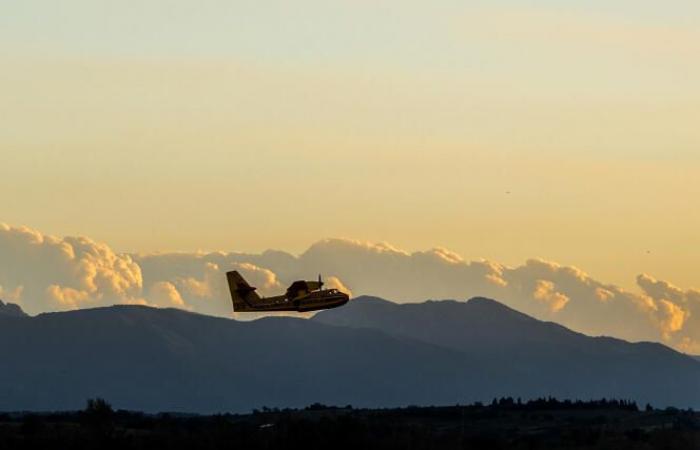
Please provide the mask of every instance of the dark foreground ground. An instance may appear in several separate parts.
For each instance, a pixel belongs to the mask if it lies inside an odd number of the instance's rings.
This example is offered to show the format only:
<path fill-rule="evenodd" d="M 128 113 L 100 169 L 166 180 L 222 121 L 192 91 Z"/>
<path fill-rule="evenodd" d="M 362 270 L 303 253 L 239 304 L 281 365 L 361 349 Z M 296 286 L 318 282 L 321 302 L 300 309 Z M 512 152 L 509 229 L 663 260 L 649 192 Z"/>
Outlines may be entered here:
<path fill-rule="evenodd" d="M 283 449 L 290 448 L 323 449 L 614 449 L 700 449 L 700 415 L 691 411 L 659 410 L 648 407 L 639 410 L 635 404 L 613 401 L 576 403 L 542 400 L 525 404 L 509 399 L 502 399 L 490 405 L 439 407 L 415 407 L 379 410 L 336 408 L 314 405 L 302 410 L 263 410 L 244 415 L 191 416 L 167 414 L 152 415 L 123 411 L 113 411 L 105 401 L 90 401 L 85 411 L 50 414 L 18 413 L 0 414 L 0 449 L 85 449 L 89 448 L 112 449 L 196 448 L 215 449 Z"/>

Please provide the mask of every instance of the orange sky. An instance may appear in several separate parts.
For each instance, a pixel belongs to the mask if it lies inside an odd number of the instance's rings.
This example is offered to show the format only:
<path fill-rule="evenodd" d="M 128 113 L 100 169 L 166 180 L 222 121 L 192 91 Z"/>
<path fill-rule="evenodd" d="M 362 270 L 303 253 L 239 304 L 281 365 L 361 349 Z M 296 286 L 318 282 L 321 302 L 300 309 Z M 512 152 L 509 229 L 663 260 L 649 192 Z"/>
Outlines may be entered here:
<path fill-rule="evenodd" d="M 2 222 L 27 225 L 58 235 L 84 234 L 109 243 L 118 251 L 283 249 L 298 252 L 322 237 L 345 237 L 390 242 L 410 250 L 444 246 L 468 258 L 482 257 L 512 265 L 538 256 L 582 267 L 597 277 L 631 287 L 637 274 L 647 272 L 685 287 L 698 286 L 700 210 L 697 206 L 700 170 L 700 35 L 694 26 L 700 14 L 696 3 L 680 1 L 668 10 L 638 2 L 543 3 L 537 9 L 512 1 L 466 5 L 444 1 L 427 8 L 422 2 L 304 2 L 296 5 L 206 1 L 195 10 L 183 2 L 148 1 L 120 7 L 101 2 L 29 2 L 0 8 L 0 51 L 6 63 L 0 73 L 0 134 Z"/>

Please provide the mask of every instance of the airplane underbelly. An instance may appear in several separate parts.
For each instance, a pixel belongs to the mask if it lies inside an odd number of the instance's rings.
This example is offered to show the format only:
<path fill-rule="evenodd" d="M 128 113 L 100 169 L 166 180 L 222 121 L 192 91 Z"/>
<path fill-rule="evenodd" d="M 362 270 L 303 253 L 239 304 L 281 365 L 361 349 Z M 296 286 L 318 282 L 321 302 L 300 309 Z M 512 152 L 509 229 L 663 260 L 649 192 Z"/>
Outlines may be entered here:
<path fill-rule="evenodd" d="M 305 312 L 314 311 L 333 308 L 341 306 L 347 302 L 347 298 L 341 297 L 330 299 L 311 299 L 301 302 L 298 310 L 301 312 Z"/>

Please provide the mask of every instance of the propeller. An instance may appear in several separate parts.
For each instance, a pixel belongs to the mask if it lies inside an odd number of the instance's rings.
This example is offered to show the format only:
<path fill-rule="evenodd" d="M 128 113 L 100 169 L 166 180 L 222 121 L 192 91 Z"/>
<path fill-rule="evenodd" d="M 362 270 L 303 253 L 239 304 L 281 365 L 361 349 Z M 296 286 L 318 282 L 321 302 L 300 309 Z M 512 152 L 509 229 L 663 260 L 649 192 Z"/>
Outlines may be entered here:
<path fill-rule="evenodd" d="M 324 283 L 323 283 L 321 274 L 319 274 L 318 279 L 318 285 L 319 290 L 323 288 Z"/>

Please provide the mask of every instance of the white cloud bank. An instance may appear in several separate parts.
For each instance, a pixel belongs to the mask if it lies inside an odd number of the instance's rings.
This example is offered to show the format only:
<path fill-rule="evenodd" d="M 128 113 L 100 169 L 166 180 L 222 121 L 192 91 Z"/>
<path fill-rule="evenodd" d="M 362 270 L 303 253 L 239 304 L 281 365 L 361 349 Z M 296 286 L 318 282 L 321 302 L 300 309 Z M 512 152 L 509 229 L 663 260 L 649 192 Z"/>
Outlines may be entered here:
<path fill-rule="evenodd" d="M 474 296 L 492 297 L 537 318 L 555 321 L 587 334 L 615 336 L 633 340 L 659 340 L 687 352 L 700 353 L 700 291 L 682 289 L 644 274 L 637 277 L 638 291 L 634 292 L 595 280 L 577 268 L 535 259 L 514 268 L 487 261 L 464 261 L 459 255 L 444 249 L 409 253 L 388 245 L 338 239 L 319 241 L 298 257 L 279 251 L 267 251 L 261 254 L 225 253 L 177 253 L 134 255 L 116 253 L 105 244 L 82 237 L 56 238 L 28 228 L 0 224 L 0 296 L 19 304 L 29 313 L 109 305 L 116 303 L 135 303 L 182 308 L 208 314 L 231 316 L 231 307 L 225 277 L 226 270 L 237 269 L 265 296 L 280 292 L 293 280 L 324 274 L 328 286 L 337 287 L 357 295 L 370 294 L 401 302 L 421 301 L 427 299 L 464 299 Z"/>

